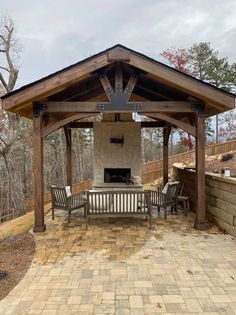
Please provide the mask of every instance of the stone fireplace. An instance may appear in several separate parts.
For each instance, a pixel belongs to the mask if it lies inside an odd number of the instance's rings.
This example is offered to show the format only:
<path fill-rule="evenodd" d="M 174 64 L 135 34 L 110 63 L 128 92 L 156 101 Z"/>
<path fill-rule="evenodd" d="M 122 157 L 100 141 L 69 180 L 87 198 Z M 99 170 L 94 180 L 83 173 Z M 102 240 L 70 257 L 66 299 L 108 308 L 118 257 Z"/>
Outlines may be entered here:
<path fill-rule="evenodd" d="M 141 188 L 142 184 L 136 185 L 131 184 L 130 180 L 132 176 L 139 176 L 141 179 L 142 171 L 141 146 L 141 123 L 133 121 L 131 116 L 123 114 L 124 120 L 120 121 L 112 121 L 115 114 L 107 114 L 100 123 L 95 121 L 93 131 L 94 129 L 94 179 L 93 188 Z"/>

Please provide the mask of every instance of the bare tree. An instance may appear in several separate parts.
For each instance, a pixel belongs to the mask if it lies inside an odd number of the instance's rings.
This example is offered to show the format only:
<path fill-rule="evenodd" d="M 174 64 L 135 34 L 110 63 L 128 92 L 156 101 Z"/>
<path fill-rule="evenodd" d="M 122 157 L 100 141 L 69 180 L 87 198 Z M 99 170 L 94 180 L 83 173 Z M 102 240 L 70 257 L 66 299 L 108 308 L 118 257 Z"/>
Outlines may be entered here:
<path fill-rule="evenodd" d="M 0 75 L 1 90 L 7 92 L 11 92 L 14 88 L 18 77 L 19 69 L 18 63 L 20 51 L 20 46 L 16 34 L 14 22 L 10 16 L 1 18 L 0 31 L 0 52 L 1 56 Z"/>
<path fill-rule="evenodd" d="M 1 18 L 0 27 L 0 95 L 11 92 L 15 87 L 18 76 L 19 70 L 18 63 L 20 51 L 20 47 L 17 40 L 14 22 L 9 15 Z M 19 120 L 17 116 L 13 114 L 4 111 L 0 109 L 0 154 L 4 161 L 7 180 L 7 208 L 9 208 L 12 201 L 14 205 L 14 201 L 12 197 L 12 186 L 10 170 L 11 168 L 8 159 L 8 155 L 13 145 L 18 138 L 19 128 Z"/>

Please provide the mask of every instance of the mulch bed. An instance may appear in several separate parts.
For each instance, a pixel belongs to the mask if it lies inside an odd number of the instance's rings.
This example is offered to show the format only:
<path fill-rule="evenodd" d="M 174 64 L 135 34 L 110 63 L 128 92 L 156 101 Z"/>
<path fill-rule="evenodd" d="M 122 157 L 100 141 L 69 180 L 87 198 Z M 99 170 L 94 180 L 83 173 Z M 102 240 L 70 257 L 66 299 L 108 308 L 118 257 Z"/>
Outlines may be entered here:
<path fill-rule="evenodd" d="M 4 297 L 18 284 L 25 274 L 33 258 L 35 251 L 35 242 L 33 236 L 29 233 L 19 236 L 12 236 L 8 237 L 2 241 L 0 241 L 0 300 Z"/>

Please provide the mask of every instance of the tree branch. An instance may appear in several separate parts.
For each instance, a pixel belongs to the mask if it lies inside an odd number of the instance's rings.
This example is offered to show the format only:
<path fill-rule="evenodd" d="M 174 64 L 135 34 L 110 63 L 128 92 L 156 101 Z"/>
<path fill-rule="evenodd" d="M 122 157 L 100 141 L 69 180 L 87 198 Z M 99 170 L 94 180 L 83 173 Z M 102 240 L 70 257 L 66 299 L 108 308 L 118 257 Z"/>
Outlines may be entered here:
<path fill-rule="evenodd" d="M 10 93 L 10 90 L 7 83 L 6 82 L 2 74 L 1 73 L 0 71 L 0 81 L 8 93 L 9 91 Z"/>
<path fill-rule="evenodd" d="M 11 71 L 7 68 L 6 67 L 0 66 L 0 70 L 1 69 L 5 71 L 9 72 Z"/>
<path fill-rule="evenodd" d="M 6 147 L 8 145 L 2 138 L 0 135 L 0 139 L 4 144 Z"/>
<path fill-rule="evenodd" d="M 0 34 L 0 38 L 6 43 L 6 40 L 3 35 Z"/>

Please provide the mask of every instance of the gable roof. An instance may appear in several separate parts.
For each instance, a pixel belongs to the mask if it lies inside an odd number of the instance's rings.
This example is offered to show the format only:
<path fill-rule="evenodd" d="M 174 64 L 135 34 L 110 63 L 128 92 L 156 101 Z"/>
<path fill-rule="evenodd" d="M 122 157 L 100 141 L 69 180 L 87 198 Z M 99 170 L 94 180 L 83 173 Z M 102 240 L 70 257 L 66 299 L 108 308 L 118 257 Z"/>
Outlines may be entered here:
<path fill-rule="evenodd" d="M 235 95 L 225 91 L 177 70 L 169 66 L 131 49 L 119 44 L 116 45 L 72 65 L 49 75 L 45 77 L 20 88 L 3 96 L 2 99 L 3 109 L 15 112 L 21 113 L 22 108 L 29 108 L 34 101 L 39 101 L 65 89 L 77 82 L 90 77 L 94 71 L 98 70 L 118 61 L 122 62 L 143 71 L 149 79 L 159 82 L 187 94 L 192 97 L 204 102 L 207 106 L 212 107 L 213 111 L 209 111 L 210 115 L 235 108 Z"/>

